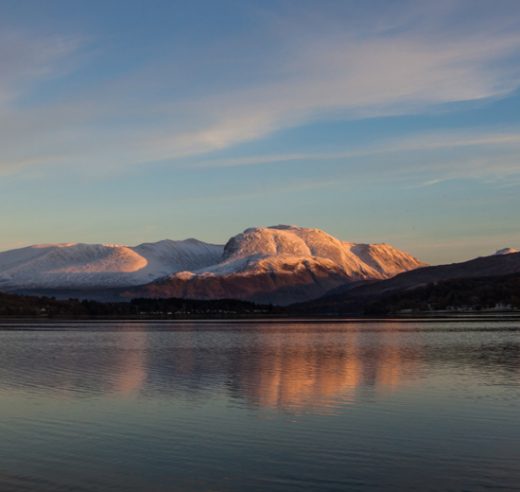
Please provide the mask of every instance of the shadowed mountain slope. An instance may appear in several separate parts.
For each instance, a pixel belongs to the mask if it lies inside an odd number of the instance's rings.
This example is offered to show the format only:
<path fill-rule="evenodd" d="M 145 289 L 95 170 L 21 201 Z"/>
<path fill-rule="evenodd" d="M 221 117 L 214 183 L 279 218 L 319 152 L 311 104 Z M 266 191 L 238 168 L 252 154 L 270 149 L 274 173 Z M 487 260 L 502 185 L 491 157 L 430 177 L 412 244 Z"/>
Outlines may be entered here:
<path fill-rule="evenodd" d="M 509 253 L 477 258 L 466 262 L 436 266 L 424 267 L 411 271 L 402 273 L 390 279 L 362 285 L 337 289 L 317 300 L 304 305 L 294 306 L 296 311 L 320 312 L 355 313 L 362 312 L 367 305 L 386 296 L 435 283 L 455 279 L 464 279 L 502 276 L 520 272 L 520 253 Z"/>

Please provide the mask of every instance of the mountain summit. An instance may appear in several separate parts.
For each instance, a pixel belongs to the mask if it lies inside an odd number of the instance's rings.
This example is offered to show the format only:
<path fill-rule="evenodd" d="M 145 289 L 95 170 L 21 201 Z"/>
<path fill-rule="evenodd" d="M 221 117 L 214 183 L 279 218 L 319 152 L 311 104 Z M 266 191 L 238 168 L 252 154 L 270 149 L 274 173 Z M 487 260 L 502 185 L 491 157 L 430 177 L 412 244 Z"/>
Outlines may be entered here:
<path fill-rule="evenodd" d="M 501 255 L 505 255 L 512 254 L 520 252 L 520 250 L 519 250 L 515 248 L 507 247 L 508 248 L 503 248 L 496 251 L 495 254 L 497 256 Z"/>
<path fill-rule="evenodd" d="M 341 241 L 321 230 L 294 226 L 278 225 L 279 226 L 251 228 L 231 238 L 224 248 L 223 261 L 206 271 L 217 273 L 223 273 L 243 271 L 250 271 L 255 268 L 271 271 L 275 271 L 286 262 L 296 264 L 309 260 L 326 265 L 332 263 L 334 268 L 339 269 L 352 280 L 381 279 L 391 277 L 398 273 L 425 265 L 413 257 L 387 244 L 359 244 Z"/>

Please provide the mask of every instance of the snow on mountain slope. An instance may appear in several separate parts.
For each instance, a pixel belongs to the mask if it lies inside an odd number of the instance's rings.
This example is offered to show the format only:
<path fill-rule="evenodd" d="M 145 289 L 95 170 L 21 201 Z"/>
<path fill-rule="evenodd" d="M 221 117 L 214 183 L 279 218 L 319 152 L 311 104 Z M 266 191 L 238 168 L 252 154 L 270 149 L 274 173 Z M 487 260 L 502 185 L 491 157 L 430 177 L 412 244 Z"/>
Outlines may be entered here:
<path fill-rule="evenodd" d="M 518 249 L 507 247 L 508 248 L 503 248 L 496 251 L 494 255 L 496 256 L 503 255 L 512 254 L 520 252 Z"/>
<path fill-rule="evenodd" d="M 204 270 L 214 274 L 224 274 L 245 272 L 252 273 L 257 269 L 267 272 L 275 272 L 290 260 L 294 264 L 310 258 L 317 262 L 330 262 L 352 280 L 379 279 L 387 278 L 401 272 L 425 265 L 412 256 L 386 244 L 358 244 L 341 241 L 321 230 L 291 226 L 281 225 L 277 226 L 247 229 L 242 233 L 230 239 L 224 248 L 223 262 Z"/>
<path fill-rule="evenodd" d="M 194 239 L 181 241 L 166 240 L 155 243 L 147 243 L 134 247 L 111 244 L 92 244 L 72 243 L 36 245 L 0 253 L 0 288 L 8 290 L 24 288 L 52 288 L 121 287 L 143 284 L 177 271 L 199 269 L 219 261 L 222 255 L 223 246 L 208 244 Z"/>
<path fill-rule="evenodd" d="M 178 272 L 138 289 L 125 294 L 130 297 L 140 296 L 157 297 L 186 297 L 206 299 L 225 298 L 235 298 L 282 304 L 315 298 L 341 285 L 352 281 L 384 279 L 425 265 L 412 256 L 386 244 L 359 244 L 343 242 L 320 230 L 290 226 L 281 225 L 272 227 L 250 228 L 230 239 L 224 248 L 222 262 L 191 272 Z"/>

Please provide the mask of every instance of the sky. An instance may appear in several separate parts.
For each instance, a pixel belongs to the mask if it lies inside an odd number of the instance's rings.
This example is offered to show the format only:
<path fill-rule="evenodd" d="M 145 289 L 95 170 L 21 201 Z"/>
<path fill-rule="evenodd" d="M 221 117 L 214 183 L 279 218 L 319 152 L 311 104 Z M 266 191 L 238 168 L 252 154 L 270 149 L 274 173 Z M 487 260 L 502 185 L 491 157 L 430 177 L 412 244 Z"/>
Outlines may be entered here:
<path fill-rule="evenodd" d="M 127 244 L 192 237 L 219 244 L 250 226 L 289 224 L 320 228 L 343 240 L 359 242 L 389 242 L 432 264 L 464 260 L 491 253 L 502 247 L 520 247 L 520 3 L 516 0 L 359 1 L 337 0 L 192 0 L 180 1 L 102 0 L 0 0 L 0 250 L 51 242 L 98 242 Z"/>

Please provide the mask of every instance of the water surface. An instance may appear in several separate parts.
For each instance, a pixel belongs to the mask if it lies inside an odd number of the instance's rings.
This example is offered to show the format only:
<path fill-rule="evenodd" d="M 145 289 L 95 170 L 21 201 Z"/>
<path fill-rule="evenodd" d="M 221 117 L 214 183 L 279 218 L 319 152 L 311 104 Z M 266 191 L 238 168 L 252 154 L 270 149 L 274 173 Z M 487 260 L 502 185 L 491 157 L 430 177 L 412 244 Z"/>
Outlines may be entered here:
<path fill-rule="evenodd" d="M 303 490 L 330 491 L 361 490 L 520 490 L 520 321 L 490 319 L 481 321 L 306 322 L 292 323 L 227 322 L 159 323 L 1 323 L 0 329 L 0 491 L 280 491 Z"/>

